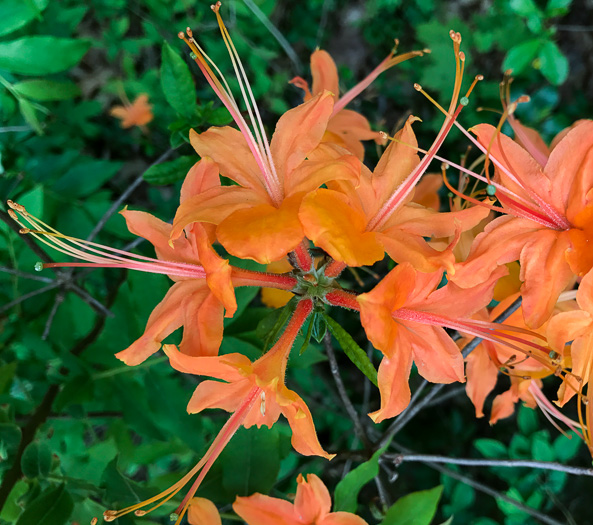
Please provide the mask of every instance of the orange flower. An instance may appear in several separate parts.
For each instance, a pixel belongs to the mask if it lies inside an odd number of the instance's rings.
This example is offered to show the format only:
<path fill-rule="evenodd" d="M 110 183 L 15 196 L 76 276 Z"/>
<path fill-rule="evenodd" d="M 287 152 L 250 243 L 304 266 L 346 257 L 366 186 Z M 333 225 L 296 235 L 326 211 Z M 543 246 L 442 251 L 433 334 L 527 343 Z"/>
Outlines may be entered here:
<path fill-rule="evenodd" d="M 292 78 L 291 83 L 304 90 L 305 94 L 304 98 L 305 102 L 325 91 L 331 92 L 335 101 L 334 108 L 322 142 L 329 142 L 345 148 L 362 160 L 364 156 L 364 147 L 361 141 L 374 140 L 379 144 L 386 142 L 383 134 L 371 130 L 368 120 L 362 114 L 343 108 L 371 84 L 381 73 L 398 64 L 416 56 L 421 56 L 429 50 L 413 51 L 396 57 L 394 49 L 365 79 L 339 98 L 339 80 L 336 64 L 328 53 L 323 50 L 316 50 L 311 56 L 312 93 L 309 89 L 308 82 L 301 77 Z"/>
<path fill-rule="evenodd" d="M 148 102 L 148 96 L 145 94 L 141 94 L 131 103 L 125 98 L 123 106 L 114 106 L 110 111 L 110 115 L 121 120 L 120 124 L 122 128 L 129 128 L 135 126 L 142 128 L 147 124 L 153 120 L 152 106 Z"/>
<path fill-rule="evenodd" d="M 236 182 L 237 186 L 217 186 L 190 199 L 178 208 L 170 238 L 175 239 L 181 236 L 185 227 L 196 222 L 217 224 L 216 234 L 222 245 L 232 254 L 242 258 L 249 258 L 265 264 L 281 259 L 300 245 L 305 235 L 297 214 L 303 197 L 309 192 L 334 179 L 358 180 L 360 168 L 359 160 L 344 151 L 338 158 L 328 157 L 321 152 L 314 153 L 322 139 L 333 109 L 332 93 L 324 92 L 298 107 L 285 113 L 277 123 L 275 133 L 269 142 L 240 60 L 218 12 L 219 3 L 213 7 L 226 44 L 233 60 L 248 110 L 252 131 L 241 113 L 233 96 L 209 65 L 209 59 L 203 52 L 188 30 L 188 36 L 180 34 L 191 49 L 198 65 L 214 90 L 230 112 L 239 127 L 239 131 L 230 127 L 212 128 L 201 134 L 192 131 L 190 135 L 191 143 L 200 156 L 209 156 L 219 164 L 222 175 Z"/>
<path fill-rule="evenodd" d="M 208 499 L 195 497 L 189 501 L 188 518 L 189 525 L 222 525 L 220 515 L 215 505 Z"/>
<path fill-rule="evenodd" d="M 491 184 L 497 188 L 497 196 L 503 207 L 497 210 L 509 214 L 491 221 L 482 234 L 478 235 L 467 260 L 458 267 L 452 279 L 463 287 L 472 286 L 484 278 L 498 265 L 517 260 L 521 262 L 523 309 L 527 325 L 534 328 L 542 325 L 550 316 L 560 293 L 571 283 L 575 276 L 585 276 L 593 267 L 593 144 L 593 121 L 584 121 L 569 131 L 557 142 L 543 168 L 536 159 L 510 138 L 497 132 L 496 128 L 482 123 L 472 129 L 479 139 L 472 139 L 496 167 L 496 175 Z M 543 155 L 540 149 L 530 148 L 539 152 L 538 159 L 542 162 Z"/>
<path fill-rule="evenodd" d="M 282 499 L 267 496 L 257 493 L 248 497 L 238 497 L 233 505 L 234 511 L 249 525 L 366 525 L 366 521 L 359 517 L 347 512 L 330 512 L 331 506 L 331 498 L 328 490 L 319 477 L 314 474 L 308 474 L 306 480 L 300 473 L 297 479 L 298 486 L 294 504 Z"/>
<path fill-rule="evenodd" d="M 417 153 L 418 147 L 411 125 L 417 119 L 411 116 L 383 154 L 373 174 L 363 166 L 360 181 L 355 185 L 348 181 L 332 181 L 327 183 L 328 189 L 319 189 L 305 197 L 299 215 L 307 237 L 330 254 L 336 260 L 336 266 L 328 268 L 328 275 L 336 275 L 346 266 L 359 266 L 372 264 L 383 258 L 385 251 L 397 262 L 410 262 L 418 269 L 425 272 L 435 271 L 443 267 L 453 271 L 454 258 L 450 247 L 441 252 L 429 245 L 422 237 L 456 237 L 460 231 L 471 228 L 488 214 L 476 207 L 463 211 L 439 214 L 434 210 L 409 202 L 413 197 L 414 188 L 429 165 L 461 110 L 464 104 L 457 104 L 461 88 L 463 55 L 459 49 L 461 37 L 452 31 L 457 72 L 451 104 L 444 123 L 429 151 L 420 159 Z M 475 81 L 466 96 L 473 88 Z"/>

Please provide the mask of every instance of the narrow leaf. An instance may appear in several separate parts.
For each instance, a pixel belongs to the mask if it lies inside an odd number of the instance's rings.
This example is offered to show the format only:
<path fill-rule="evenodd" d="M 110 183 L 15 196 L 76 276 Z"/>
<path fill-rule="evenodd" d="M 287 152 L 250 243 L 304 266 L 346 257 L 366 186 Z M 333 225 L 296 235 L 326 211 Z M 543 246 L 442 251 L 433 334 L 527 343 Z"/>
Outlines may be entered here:
<path fill-rule="evenodd" d="M 369 359 L 367 354 L 341 326 L 333 319 L 327 315 L 324 315 L 324 318 L 330 331 L 346 354 L 355 365 L 376 387 L 377 385 L 377 371 Z"/>
<path fill-rule="evenodd" d="M 162 48 L 162 60 L 160 72 L 161 84 L 166 100 L 178 113 L 187 117 L 193 116 L 196 112 L 196 88 L 189 68 L 185 62 L 173 48 L 169 44 L 165 42 Z"/>
<path fill-rule="evenodd" d="M 13 85 L 14 90 L 19 94 L 27 98 L 39 101 L 47 101 L 66 100 L 74 98 L 81 94 L 80 88 L 72 82 L 60 82 L 45 79 L 41 80 L 30 80 L 18 83 Z"/>

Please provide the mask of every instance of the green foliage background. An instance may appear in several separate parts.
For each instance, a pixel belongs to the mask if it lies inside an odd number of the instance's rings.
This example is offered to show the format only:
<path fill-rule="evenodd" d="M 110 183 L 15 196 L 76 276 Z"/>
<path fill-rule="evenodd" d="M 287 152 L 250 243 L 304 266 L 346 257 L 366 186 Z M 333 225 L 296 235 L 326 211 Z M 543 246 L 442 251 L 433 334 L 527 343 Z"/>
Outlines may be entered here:
<path fill-rule="evenodd" d="M 131 369 L 112 357 L 142 334 L 147 317 L 169 287 L 166 276 L 99 270 L 32 271 L 40 257 L 15 231 L 3 210 L 0 226 L 0 331 L 0 495 L 6 502 L 0 512 L 0 524 L 86 524 L 105 509 L 126 505 L 165 489 L 193 466 L 227 418 L 223 413 L 189 416 L 184 409 L 198 379 L 174 372 L 160 354 Z M 208 3 L 185 0 L 0 0 L 0 200 L 13 199 L 62 232 L 85 239 L 122 193 L 129 190 L 124 203 L 170 221 L 178 202 L 180 181 L 197 157 L 187 142 L 188 131 L 231 122 L 175 34 L 190 25 L 212 57 L 227 72 L 231 69 Z M 389 52 L 397 36 L 401 51 L 430 47 L 432 54 L 405 63 L 382 75 L 351 107 L 365 113 L 374 126 L 391 131 L 411 113 L 424 119 L 416 128 L 421 146 L 429 144 L 442 119 L 437 111 L 412 88 L 417 81 L 442 103 L 447 103 L 454 73 L 449 28 L 462 32 L 468 77 L 485 75 L 462 118 L 465 125 L 498 118 L 477 108 L 499 108 L 498 87 L 504 69 L 514 68 L 513 95 L 530 94 L 532 102 L 519 108 L 520 119 L 549 138 L 576 119 L 592 117 L 593 69 L 593 30 L 582 23 L 593 15 L 584 2 L 565 0 L 509 0 L 452 2 L 384 0 L 353 1 L 323 0 L 227 0 L 222 8 L 237 47 L 248 68 L 254 92 L 267 124 L 301 100 L 301 92 L 287 83 L 294 75 L 308 76 L 308 55 L 318 46 L 331 52 L 338 64 L 343 88 L 351 87 Z M 338 508 L 359 512 L 370 524 L 431 523 L 439 523 L 453 516 L 453 524 L 538 523 L 509 503 L 476 490 L 454 476 L 464 475 L 530 506 L 560 523 L 593 523 L 590 511 L 591 480 L 542 470 L 446 467 L 445 473 L 420 463 L 395 464 L 370 455 L 354 436 L 353 427 L 337 395 L 322 346 L 313 342 L 301 356 L 297 341 L 289 372 L 289 385 L 304 396 L 312 410 L 322 444 L 339 456 L 331 462 L 299 456 L 290 449 L 290 428 L 281 421 L 271 429 L 240 430 L 215 465 L 198 494 L 212 499 L 230 521 L 233 497 L 258 491 L 282 498 L 295 493 L 297 473 L 317 472 L 332 490 L 350 472 L 335 496 Z M 450 385 L 445 403 L 425 409 L 396 436 L 390 453 L 409 448 L 420 453 L 457 457 L 534 459 L 589 466 L 591 460 L 584 446 L 557 433 L 538 413 L 526 409 L 491 428 L 485 420 L 476 420 L 470 403 L 458 385 Z M 227 321 L 222 352 L 240 351 L 253 358 L 263 353 L 262 339 L 275 319 L 253 290 L 240 290 L 238 315 Z M 343 353 L 338 355 L 339 366 L 356 409 L 362 414 L 378 406 L 378 392 Z M 148 94 L 155 115 L 147 130 L 121 128 L 108 109 L 143 93 Z M 119 248 L 134 241 L 117 213 L 107 220 L 95 240 Z M 358 320 L 344 312 L 330 313 L 365 351 L 367 346 Z M 124 517 L 117 523 L 167 523 L 173 504 L 146 518 Z M 452 133 L 445 150 L 450 159 L 460 158 L 467 146 L 459 134 Z M 133 243 L 140 253 L 152 256 L 148 243 Z M 348 351 L 353 351 L 335 327 L 331 331 Z M 373 430 L 375 439 L 388 427 L 389 421 Z M 369 145 L 368 157 L 373 163 L 379 153 Z M 374 284 L 371 276 L 362 276 L 368 288 Z M 379 476 L 382 495 L 372 480 Z M 414 374 L 412 388 L 421 380 Z"/>

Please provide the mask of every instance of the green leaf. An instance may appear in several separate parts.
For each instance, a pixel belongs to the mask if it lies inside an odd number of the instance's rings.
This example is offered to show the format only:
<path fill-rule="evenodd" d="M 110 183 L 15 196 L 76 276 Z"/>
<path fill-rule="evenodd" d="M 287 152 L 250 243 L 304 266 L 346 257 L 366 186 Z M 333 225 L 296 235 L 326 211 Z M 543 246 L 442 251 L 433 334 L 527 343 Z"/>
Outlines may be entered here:
<path fill-rule="evenodd" d="M 386 446 L 376 451 L 369 460 L 361 464 L 351 471 L 340 481 L 336 487 L 334 495 L 334 512 L 342 511 L 346 512 L 355 513 L 357 509 L 357 498 L 362 487 L 377 476 L 379 472 L 379 459 L 389 445 L 388 443 Z"/>
<path fill-rule="evenodd" d="M 0 461 L 4 461 L 17 451 L 22 435 L 21 430 L 17 425 L 10 423 L 0 423 Z"/>
<path fill-rule="evenodd" d="M 162 61 L 160 70 L 161 84 L 166 100 L 178 113 L 187 117 L 191 117 L 195 115 L 197 107 L 196 100 L 196 88 L 189 68 L 185 62 L 173 48 L 166 41 L 162 48 Z"/>
<path fill-rule="evenodd" d="M 5 504 L 0 512 L 0 520 L 4 520 L 10 523 L 14 523 L 22 511 L 22 508 L 19 504 L 19 500 L 28 492 L 29 488 L 28 483 L 23 480 L 19 480 L 14 486 L 9 494 Z"/>
<path fill-rule="evenodd" d="M 12 73 L 34 76 L 41 76 L 56 73 L 67 70 L 77 64 L 87 52 L 91 44 L 87 41 L 79 39 L 71 39 L 48 36 L 31 36 L 21 38 L 13 41 L 0 43 L 0 69 L 4 69 Z"/>
<path fill-rule="evenodd" d="M 80 88 L 72 82 L 60 82 L 45 79 L 41 80 L 30 80 L 21 82 L 13 85 L 13 89 L 21 96 L 39 101 L 47 101 L 66 100 L 77 97 L 81 94 Z"/>
<path fill-rule="evenodd" d="M 550 442 L 549 433 L 546 431 L 542 431 L 533 435 L 531 451 L 532 451 L 532 456 L 534 460 L 547 462 L 554 461 L 556 458 L 555 452 Z"/>
<path fill-rule="evenodd" d="M 546 15 L 550 17 L 553 16 L 557 16 L 566 12 L 570 6 L 573 0 L 548 0 L 545 10 L 546 10 Z"/>
<path fill-rule="evenodd" d="M 9 389 L 14 377 L 16 370 L 17 366 L 17 362 L 15 361 L 5 365 L 0 366 L 0 394 L 6 393 Z"/>
<path fill-rule="evenodd" d="M 278 430 L 274 427 L 270 429 L 263 427 L 259 429 L 253 427 L 249 429 L 241 428 L 232 439 L 220 456 L 219 460 L 222 465 L 222 485 L 229 494 L 241 496 L 247 496 L 256 492 L 267 493 L 273 488 L 280 466 L 280 442 Z"/>
<path fill-rule="evenodd" d="M 41 495 L 31 502 L 20 516 L 15 525 L 61 525 L 67 523 L 74 507 L 73 501 L 64 484 L 60 486 L 44 491 Z"/>
<path fill-rule="evenodd" d="M 512 47 L 507 54 L 504 60 L 502 67 L 504 71 L 511 69 L 514 75 L 517 75 L 524 71 L 527 66 L 534 60 L 541 46 L 541 41 L 538 39 L 532 39 Z"/>
<path fill-rule="evenodd" d="M 37 116 L 34 106 L 28 101 L 19 97 L 18 101 L 19 107 L 21 114 L 26 122 L 34 129 L 37 134 L 41 135 L 43 134 L 43 130 Z"/>
<path fill-rule="evenodd" d="M 538 418 L 537 411 L 522 405 L 519 408 L 517 416 L 517 423 L 520 430 L 522 434 L 528 436 L 539 429 L 539 422 Z"/>
<path fill-rule="evenodd" d="M 298 300 L 295 296 L 283 307 L 275 310 L 259 322 L 256 329 L 256 335 L 264 344 L 264 349 L 269 348 L 277 339 L 284 326 L 294 311 L 297 304 Z"/>
<path fill-rule="evenodd" d="M 156 493 L 152 488 L 143 486 L 127 477 L 121 473 L 118 467 L 118 456 L 108 464 L 103 473 L 101 482 L 105 489 L 105 499 L 112 504 L 129 504 L 141 501 L 148 498 Z"/>
<path fill-rule="evenodd" d="M 415 492 L 407 495 L 399 499 L 389 509 L 380 525 L 429 525 L 431 522 L 436 512 L 438 503 L 444 486 L 440 485 L 429 490 Z"/>
<path fill-rule="evenodd" d="M 164 185 L 171 184 L 180 180 L 184 179 L 191 167 L 197 162 L 197 158 L 194 156 L 181 156 L 179 158 L 152 166 L 144 173 L 143 177 L 148 183 L 156 185 Z"/>
<path fill-rule="evenodd" d="M 40 11 L 45 8 L 48 2 L 47 0 L 38 0 L 34 2 L 22 0 L 0 0 L 0 20 L 2 20 L 0 27 L 0 36 L 4 36 L 17 30 L 24 26 L 37 17 Z"/>
<path fill-rule="evenodd" d="M 551 83 L 555 85 L 562 84 L 568 76 L 569 68 L 568 60 L 567 59 L 554 42 L 546 41 L 542 47 L 539 54 L 540 64 L 540 69 L 543 76 Z"/>
<path fill-rule="evenodd" d="M 315 340 L 319 343 L 321 343 L 327 331 L 327 325 L 322 312 L 314 312 L 312 319 L 312 335 Z"/>
<path fill-rule="evenodd" d="M 377 372 L 373 365 L 369 359 L 367 354 L 341 326 L 333 319 L 327 315 L 323 315 L 330 331 L 346 354 L 355 365 L 376 387 L 377 385 Z"/>
<path fill-rule="evenodd" d="M 580 439 L 572 432 L 568 437 L 563 435 L 558 436 L 553 443 L 554 450 L 559 462 L 565 463 L 572 459 L 577 454 L 582 443 Z"/>
<path fill-rule="evenodd" d="M 533 0 L 510 0 L 509 6 L 513 12 L 522 16 L 528 16 L 538 14 L 539 10 L 537 6 Z"/>
<path fill-rule="evenodd" d="M 504 458 L 508 457 L 507 447 L 502 443 L 493 439 L 484 438 L 475 440 L 474 445 L 483 456 L 487 458 Z"/>
<path fill-rule="evenodd" d="M 29 478 L 46 477 L 50 472 L 52 461 L 52 454 L 50 448 L 46 442 L 32 441 L 24 451 L 21 460 L 21 468 L 24 475 Z"/>
<path fill-rule="evenodd" d="M 65 174 L 58 179 L 51 189 L 65 197 L 82 197 L 92 194 L 117 173 L 121 167 L 123 163 L 106 160 L 93 159 L 89 159 L 80 162 L 71 167 Z"/>

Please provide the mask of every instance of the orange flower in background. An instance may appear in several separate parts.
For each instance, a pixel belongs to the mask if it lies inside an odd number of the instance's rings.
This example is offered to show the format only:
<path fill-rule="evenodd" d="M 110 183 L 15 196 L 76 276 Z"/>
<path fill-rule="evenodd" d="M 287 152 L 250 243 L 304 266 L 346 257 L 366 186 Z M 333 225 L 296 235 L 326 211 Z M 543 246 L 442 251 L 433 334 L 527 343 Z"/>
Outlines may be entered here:
<path fill-rule="evenodd" d="M 125 129 L 135 126 L 142 128 L 153 120 L 152 105 L 148 103 L 148 95 L 144 94 L 141 94 L 131 103 L 125 98 L 123 106 L 115 106 L 109 111 L 110 115 L 121 120 L 120 126 Z"/>
<path fill-rule="evenodd" d="M 327 130 L 323 138 L 323 142 L 329 142 L 345 148 L 362 160 L 364 156 L 364 147 L 361 141 L 372 140 L 379 144 L 385 144 L 385 136 L 379 132 L 372 131 L 368 120 L 361 114 L 344 108 L 348 104 L 370 85 L 381 73 L 400 63 L 417 56 L 421 56 L 429 50 L 415 51 L 398 56 L 393 51 L 362 81 L 340 98 L 339 93 L 339 79 L 336 65 L 329 53 L 323 50 L 316 50 L 311 56 L 312 91 L 310 91 L 307 81 L 300 77 L 292 78 L 291 83 L 305 91 L 304 102 L 325 91 L 332 93 L 335 103 L 332 114 L 327 126 Z"/>
<path fill-rule="evenodd" d="M 233 510 L 249 525 L 367 525 L 366 521 L 356 515 L 345 512 L 331 512 L 331 498 L 328 490 L 319 477 L 314 474 L 307 474 L 306 479 L 300 473 L 297 479 L 298 485 L 294 504 L 282 499 L 270 497 L 257 493 L 248 497 L 237 497 L 233 505 Z"/>
<path fill-rule="evenodd" d="M 197 63 L 209 83 L 233 117 L 240 130 L 229 127 L 212 128 L 202 133 L 190 132 L 191 144 L 201 157 L 208 156 L 218 163 L 222 175 L 236 182 L 237 186 L 217 186 L 190 199 L 179 208 L 175 218 L 171 238 L 179 238 L 186 226 L 198 222 L 215 224 L 218 240 L 231 254 L 267 264 L 281 259 L 300 245 L 305 235 L 297 216 L 303 196 L 331 180 L 340 179 L 357 180 L 361 169 L 358 159 L 344 151 L 337 158 L 314 154 L 324 135 L 334 106 L 332 94 L 328 92 L 321 93 L 302 105 L 285 113 L 277 123 L 275 132 L 269 141 L 240 59 L 220 16 L 218 3 L 213 6 L 224 39 L 232 59 L 248 111 L 251 128 L 241 112 L 223 77 L 212 70 L 209 59 L 193 38 L 191 31 L 179 35 L 190 47 Z"/>
<path fill-rule="evenodd" d="M 452 279 L 461 286 L 472 286 L 486 277 L 496 266 L 517 260 L 521 263 L 523 310 L 527 325 L 533 328 L 540 326 L 549 318 L 560 294 L 573 280 L 575 276 L 583 276 L 593 269 L 593 146 L 593 121 L 583 121 L 564 134 L 556 143 L 543 167 L 525 150 L 510 138 L 497 132 L 496 128 L 483 123 L 472 129 L 479 139 L 475 142 L 487 155 L 496 168 L 494 183 L 497 196 L 503 207 L 498 210 L 508 214 L 492 221 L 476 239 L 467 261 L 459 265 Z M 539 152 L 538 159 L 543 160 L 542 150 L 534 149 Z"/>

